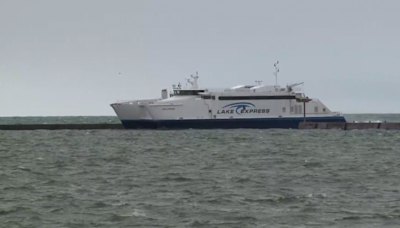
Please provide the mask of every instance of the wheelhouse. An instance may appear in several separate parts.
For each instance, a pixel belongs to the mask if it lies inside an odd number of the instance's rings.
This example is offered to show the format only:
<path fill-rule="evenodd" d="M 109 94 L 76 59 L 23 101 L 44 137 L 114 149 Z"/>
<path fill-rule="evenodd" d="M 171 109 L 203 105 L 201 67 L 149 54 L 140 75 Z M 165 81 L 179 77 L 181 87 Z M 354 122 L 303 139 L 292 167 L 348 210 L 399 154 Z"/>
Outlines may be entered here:
<path fill-rule="evenodd" d="M 206 90 L 184 90 L 176 89 L 178 90 L 174 90 L 173 93 L 170 94 L 170 97 L 175 96 L 196 96 L 201 95 L 198 93 L 202 93 Z"/>

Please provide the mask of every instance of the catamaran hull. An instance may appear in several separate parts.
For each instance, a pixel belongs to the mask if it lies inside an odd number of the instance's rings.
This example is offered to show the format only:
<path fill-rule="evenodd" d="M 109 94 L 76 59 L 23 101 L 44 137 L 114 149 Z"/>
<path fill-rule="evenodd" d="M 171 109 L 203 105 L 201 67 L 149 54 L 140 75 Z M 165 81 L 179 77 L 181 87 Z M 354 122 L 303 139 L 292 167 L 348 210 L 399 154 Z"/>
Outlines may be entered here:
<path fill-rule="evenodd" d="M 296 118 L 268 118 L 246 119 L 214 119 L 170 120 L 120 120 L 126 129 L 238 129 L 242 128 L 255 129 L 268 129 L 272 128 L 283 129 L 297 129 L 300 122 L 304 122 L 304 118 L 294 117 Z M 306 122 L 347 122 L 343 116 L 334 116 L 332 117 L 306 117 Z"/>

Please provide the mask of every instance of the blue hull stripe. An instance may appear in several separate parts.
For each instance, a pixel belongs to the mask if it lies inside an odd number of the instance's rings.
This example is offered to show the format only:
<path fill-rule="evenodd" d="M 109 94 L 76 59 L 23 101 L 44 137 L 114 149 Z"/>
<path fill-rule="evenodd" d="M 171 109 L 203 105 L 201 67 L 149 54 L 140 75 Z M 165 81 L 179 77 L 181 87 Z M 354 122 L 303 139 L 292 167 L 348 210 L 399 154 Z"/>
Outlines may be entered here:
<path fill-rule="evenodd" d="M 258 119 L 208 119 L 178 120 L 121 120 L 122 123 L 126 129 L 228 129 L 241 128 L 264 129 L 272 128 L 291 129 L 297 129 L 300 122 L 304 122 L 304 118 L 260 118 Z M 308 122 L 347 122 L 343 116 L 335 116 L 333 117 L 307 117 L 306 120 Z"/>

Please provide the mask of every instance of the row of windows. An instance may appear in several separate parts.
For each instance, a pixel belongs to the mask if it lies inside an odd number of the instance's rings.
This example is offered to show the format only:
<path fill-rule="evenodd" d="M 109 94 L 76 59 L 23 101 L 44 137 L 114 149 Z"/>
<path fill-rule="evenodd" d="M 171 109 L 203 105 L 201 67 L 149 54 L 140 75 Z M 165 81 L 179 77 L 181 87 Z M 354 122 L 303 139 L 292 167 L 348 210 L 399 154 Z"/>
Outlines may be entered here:
<path fill-rule="evenodd" d="M 202 96 L 203 99 L 211 99 L 215 100 L 215 96 Z"/>
<path fill-rule="evenodd" d="M 295 99 L 295 96 L 221 96 L 217 98 L 220 100 L 282 100 Z M 174 95 L 177 96 L 187 96 L 200 95 L 198 94 L 205 91 L 203 90 L 174 90 Z M 204 99 L 215 99 L 215 96 L 206 95 L 201 97 Z"/>
<path fill-rule="evenodd" d="M 295 96 L 221 96 L 220 95 L 219 100 L 280 100 L 295 99 Z"/>
<path fill-rule="evenodd" d="M 295 99 L 295 96 L 221 96 L 217 98 L 220 100 L 282 100 Z M 191 96 L 200 95 L 198 94 L 205 91 L 203 90 L 174 90 L 174 95 L 177 96 Z M 202 96 L 203 99 L 215 99 L 215 96 L 207 95 Z"/>
<path fill-rule="evenodd" d="M 291 99 L 295 99 L 295 96 L 221 96 L 217 99 L 222 100 L 279 100 L 286 99 L 284 100 Z M 215 96 L 202 96 L 203 99 L 215 99 Z"/>
<path fill-rule="evenodd" d="M 294 105 L 296 106 L 291 106 L 290 108 L 290 112 L 292 113 L 294 112 L 296 114 L 302 114 L 303 112 L 303 106 L 301 105 Z M 315 107 L 314 108 L 314 112 L 317 113 L 318 113 L 319 110 L 317 106 Z M 286 107 L 283 107 L 282 110 L 283 113 L 287 112 L 286 111 Z M 326 112 L 326 108 L 323 108 L 322 112 Z"/>
<path fill-rule="evenodd" d="M 204 92 L 204 90 L 203 90 L 174 90 L 174 95 L 181 96 L 197 95 L 199 94 L 197 93 Z"/>

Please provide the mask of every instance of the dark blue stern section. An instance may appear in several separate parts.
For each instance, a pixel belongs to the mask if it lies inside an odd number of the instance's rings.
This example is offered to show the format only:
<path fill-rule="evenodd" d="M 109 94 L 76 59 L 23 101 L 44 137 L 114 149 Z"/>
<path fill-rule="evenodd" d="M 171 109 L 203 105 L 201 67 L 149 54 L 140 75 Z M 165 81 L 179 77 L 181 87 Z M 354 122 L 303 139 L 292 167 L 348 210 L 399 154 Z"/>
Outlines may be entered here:
<path fill-rule="evenodd" d="M 294 118 L 264 118 L 250 119 L 246 118 L 238 119 L 196 119 L 166 120 L 121 120 L 122 123 L 126 129 L 230 129 L 239 128 L 262 129 L 274 128 L 287 129 L 297 129 L 300 122 L 304 122 L 304 118 L 300 117 Z M 306 120 L 308 122 L 347 122 L 343 116 L 332 116 L 330 117 L 307 117 Z"/>

